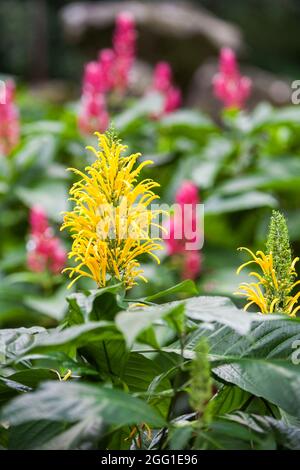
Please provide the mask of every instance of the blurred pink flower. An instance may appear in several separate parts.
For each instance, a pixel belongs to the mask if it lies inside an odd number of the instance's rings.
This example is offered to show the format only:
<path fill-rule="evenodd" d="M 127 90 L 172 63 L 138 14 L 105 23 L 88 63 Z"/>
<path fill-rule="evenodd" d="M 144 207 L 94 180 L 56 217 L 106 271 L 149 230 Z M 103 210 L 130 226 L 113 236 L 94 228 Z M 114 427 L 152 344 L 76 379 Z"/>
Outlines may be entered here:
<path fill-rule="evenodd" d="M 43 209 L 39 206 L 33 206 L 35 207 L 31 208 L 29 219 L 31 233 L 37 236 L 42 235 L 47 231 L 49 230 L 49 227 L 47 217 Z"/>
<path fill-rule="evenodd" d="M 8 155 L 13 148 L 18 144 L 20 137 L 20 130 L 19 113 L 17 108 L 15 104 L 15 86 L 12 80 L 6 82 L 4 89 L 5 90 L 3 103 L 0 102 L 0 154 Z"/>
<path fill-rule="evenodd" d="M 177 203 L 182 205 L 187 204 L 197 204 L 201 201 L 198 195 L 198 189 L 193 182 L 186 180 L 181 185 L 177 191 L 175 196 L 175 200 Z"/>
<path fill-rule="evenodd" d="M 40 206 L 36 206 L 31 209 L 29 218 L 30 228 L 30 235 L 28 244 L 27 263 L 29 269 L 35 272 L 42 272 L 48 269 L 54 274 L 60 273 L 65 264 L 67 256 L 66 252 L 59 239 L 53 235 L 53 231 L 49 225 L 45 211 Z"/>
<path fill-rule="evenodd" d="M 115 52 L 111 49 L 104 49 L 99 52 L 98 58 L 98 62 L 100 67 L 101 73 L 102 91 L 107 92 L 114 88 L 115 78 L 114 68 L 115 64 Z"/>
<path fill-rule="evenodd" d="M 173 213 L 169 219 L 166 228 L 167 232 L 164 237 L 168 254 L 171 256 L 175 255 L 180 257 L 182 266 L 182 277 L 194 279 L 198 276 L 201 270 L 201 254 L 197 246 L 200 240 L 200 236 L 198 224 L 197 211 L 197 205 L 200 201 L 197 187 L 190 181 L 184 181 L 176 193 L 175 200 L 177 204 Z M 188 244 L 193 244 L 197 248 L 188 249 Z"/>
<path fill-rule="evenodd" d="M 172 71 L 170 65 L 166 62 L 160 62 L 155 65 L 153 76 L 152 85 L 151 89 L 161 93 L 164 99 L 163 109 L 160 115 L 153 117 L 158 118 L 165 114 L 171 113 L 180 107 L 181 103 L 181 92 L 178 88 L 173 85 L 172 80 Z"/>
<path fill-rule="evenodd" d="M 202 252 L 194 250 L 192 251 L 188 251 L 185 253 L 184 260 L 182 275 L 183 280 L 184 279 L 196 279 L 201 271 L 202 258 L 201 253 Z"/>
<path fill-rule="evenodd" d="M 96 131 L 103 132 L 108 128 L 109 122 L 109 115 L 107 111 L 105 95 L 102 93 L 91 93 L 87 92 L 82 95 L 80 112 L 78 118 L 78 122 L 80 130 L 85 134 L 91 134 Z"/>
<path fill-rule="evenodd" d="M 154 89 L 163 93 L 166 93 L 170 87 L 172 83 L 172 71 L 170 66 L 169 63 L 165 62 L 161 62 L 157 63 L 154 69 L 153 78 L 153 87 Z"/>
<path fill-rule="evenodd" d="M 128 85 L 129 78 L 129 74 L 135 59 L 136 49 L 136 37 L 137 35 L 134 17 L 129 13 L 123 12 L 117 16 L 116 22 L 116 26 L 113 39 L 113 44 L 115 57 L 114 72 L 115 88 L 121 92 L 124 92 Z"/>
<path fill-rule="evenodd" d="M 84 94 L 95 94 L 103 92 L 102 75 L 101 68 L 100 64 L 96 61 L 91 61 L 86 64 L 84 69 L 83 82 L 83 86 L 82 86 Z"/>
<path fill-rule="evenodd" d="M 85 134 L 90 134 L 96 131 L 103 132 L 108 128 L 109 122 L 109 115 L 107 109 L 107 103 L 106 95 L 111 91 L 115 90 L 122 94 L 125 92 L 129 81 L 129 74 L 135 59 L 135 51 L 136 35 L 135 22 L 132 16 L 128 13 L 121 13 L 116 20 L 116 26 L 113 41 L 113 49 L 104 49 L 99 52 L 98 61 L 93 61 L 86 64 L 83 77 L 82 92 L 78 123 L 81 132 Z"/>
<path fill-rule="evenodd" d="M 164 112 L 167 114 L 172 112 L 176 110 L 180 107 L 182 99 L 181 96 L 181 92 L 178 88 L 171 86 L 167 92 L 165 97 L 165 101 Z"/>
<path fill-rule="evenodd" d="M 228 108 L 234 107 L 239 109 L 244 107 L 246 101 L 250 96 L 252 85 L 251 79 L 245 76 L 241 76 L 234 51 L 229 48 L 223 48 L 220 53 L 219 66 L 219 72 L 213 78 L 213 87 L 215 96 L 223 102 L 225 107 Z"/>

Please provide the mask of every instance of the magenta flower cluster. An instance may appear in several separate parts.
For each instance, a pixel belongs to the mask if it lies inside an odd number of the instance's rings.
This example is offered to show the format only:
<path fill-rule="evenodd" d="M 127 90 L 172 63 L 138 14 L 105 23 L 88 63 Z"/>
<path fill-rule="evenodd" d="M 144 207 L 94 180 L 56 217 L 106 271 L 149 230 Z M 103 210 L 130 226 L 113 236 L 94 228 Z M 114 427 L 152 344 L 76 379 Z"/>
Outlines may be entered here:
<path fill-rule="evenodd" d="M 52 229 L 49 225 L 45 211 L 40 206 L 36 206 L 31 209 L 29 218 L 30 228 L 30 235 L 27 247 L 27 265 L 30 270 L 36 272 L 43 272 L 48 270 L 54 274 L 60 273 L 64 266 L 67 258 L 66 251 L 62 245 L 59 238 L 55 237 Z"/>
<path fill-rule="evenodd" d="M 18 144 L 20 137 L 20 133 L 19 114 L 17 106 L 15 104 L 15 86 L 13 81 L 8 81 L 4 84 L 3 91 L 3 96 L 1 96 L 0 107 L 0 155 L 8 155 L 14 147 Z"/>
<path fill-rule="evenodd" d="M 176 257 L 180 260 L 181 268 L 182 278 L 186 278 L 195 279 L 199 274 L 201 270 L 201 264 L 202 260 L 201 253 L 197 246 L 200 234 L 201 227 L 198 226 L 197 211 L 197 206 L 200 202 L 197 187 L 190 181 L 184 181 L 177 191 L 175 198 L 176 204 L 175 209 L 169 220 L 166 228 L 167 232 L 164 236 L 167 249 L 168 255 Z M 187 249 L 187 242 L 195 245 L 194 249 Z M 187 229 L 194 236 L 187 239 L 186 234 Z"/>
<path fill-rule="evenodd" d="M 113 39 L 113 49 L 104 49 L 99 52 L 98 60 L 90 62 L 85 67 L 80 111 L 79 116 L 79 124 L 80 130 L 84 133 L 89 134 L 95 131 L 105 131 L 109 123 L 109 115 L 107 109 L 107 94 L 110 92 L 115 92 L 119 94 L 124 94 L 128 86 L 130 72 L 135 59 L 136 39 L 135 19 L 128 13 L 120 13 L 116 20 L 116 26 Z"/>
<path fill-rule="evenodd" d="M 239 69 L 234 51 L 229 48 L 223 48 L 221 51 L 219 61 L 219 72 L 213 77 L 213 87 L 215 96 L 224 103 L 224 108 L 235 108 L 242 109 L 245 105 L 246 100 L 249 98 L 251 91 L 252 83 L 250 78 L 241 75 Z"/>
<path fill-rule="evenodd" d="M 181 93 L 180 89 L 174 86 L 173 83 L 172 69 L 168 63 L 163 61 L 156 64 L 153 75 L 152 89 L 160 93 L 163 97 L 163 109 L 161 115 L 167 114 L 172 112 L 179 108 L 181 104 Z"/>

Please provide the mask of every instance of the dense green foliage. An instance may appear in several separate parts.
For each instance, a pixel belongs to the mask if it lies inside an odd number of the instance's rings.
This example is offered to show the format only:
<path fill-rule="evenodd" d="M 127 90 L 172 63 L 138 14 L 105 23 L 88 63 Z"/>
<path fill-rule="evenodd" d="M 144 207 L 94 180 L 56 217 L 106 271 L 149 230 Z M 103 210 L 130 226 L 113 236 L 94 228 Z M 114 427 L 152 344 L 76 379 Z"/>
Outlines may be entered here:
<path fill-rule="evenodd" d="M 229 299 L 220 295 L 231 296 L 238 282 L 234 273 L 241 260 L 235 249 L 239 246 L 263 246 L 271 208 L 278 207 L 287 215 L 291 237 L 296 253 L 300 238 L 298 209 L 300 174 L 300 113 L 297 107 L 277 110 L 264 103 L 250 114 L 225 112 L 221 127 L 200 112 L 184 109 L 158 120 L 148 119 L 158 105 L 156 96 L 128 102 L 125 111 L 115 114 L 114 126 L 134 151 L 140 151 L 155 162 L 146 175 L 160 182 L 161 200 L 172 204 L 176 188 L 186 178 L 198 185 L 205 207 L 205 238 L 202 273 L 195 286 L 192 281 L 179 282 L 179 274 L 169 258 L 164 253 L 161 266 L 145 265 L 149 284 L 140 284 L 127 297 L 119 284 L 96 290 L 94 285 L 83 281 L 71 292 L 66 290 L 67 279 L 63 275 L 35 274 L 26 269 L 26 235 L 28 231 L 28 208 L 38 201 L 43 204 L 53 225 L 61 223 L 61 212 L 67 208 L 67 193 L 72 181 L 65 168 L 72 166 L 83 169 L 90 157 L 83 149 L 86 143 L 78 133 L 73 107 L 57 109 L 29 104 L 23 95 L 23 114 L 26 118 L 21 143 L 9 158 L 1 157 L 0 196 L 1 220 L 0 261 L 0 403 L 0 447 L 6 449 L 141 449 L 300 449 L 300 443 L 300 367 L 297 363 L 297 342 L 300 338 L 300 320 L 283 315 L 265 315 L 243 312 Z"/>

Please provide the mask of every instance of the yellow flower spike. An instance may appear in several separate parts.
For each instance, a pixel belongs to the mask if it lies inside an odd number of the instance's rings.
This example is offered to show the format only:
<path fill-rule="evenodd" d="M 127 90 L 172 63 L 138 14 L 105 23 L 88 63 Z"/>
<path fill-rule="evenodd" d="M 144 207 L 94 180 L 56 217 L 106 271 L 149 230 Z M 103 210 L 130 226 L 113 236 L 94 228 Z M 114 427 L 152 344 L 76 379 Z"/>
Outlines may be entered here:
<path fill-rule="evenodd" d="M 92 165 L 86 167 L 84 172 L 76 169 L 69 169 L 82 179 L 73 184 L 70 190 L 71 199 L 75 204 L 73 210 L 64 214 L 64 222 L 61 229 L 68 228 L 73 240 L 69 258 L 73 258 L 77 266 L 65 269 L 72 280 L 69 287 L 82 277 L 92 278 L 100 288 L 105 286 L 109 280 L 114 278 L 123 282 L 127 289 L 133 286 L 137 277 L 144 279 L 137 257 L 147 253 L 159 263 L 159 258 L 152 252 L 163 248 L 159 243 L 160 238 L 151 238 L 151 227 L 161 228 L 159 224 L 153 221 L 162 213 L 158 210 L 151 210 L 151 203 L 159 197 L 151 190 L 160 185 L 150 179 L 137 182 L 139 175 L 143 168 L 153 162 L 147 160 L 135 166 L 140 153 L 124 156 L 127 146 L 123 145 L 109 132 L 102 134 L 96 133 L 99 145 L 99 151 L 92 146 L 87 147 L 94 155 L 96 159 Z"/>
<path fill-rule="evenodd" d="M 251 256 L 250 260 L 242 264 L 237 270 L 238 275 L 244 267 L 254 264 L 259 268 L 261 272 L 252 271 L 249 275 L 257 278 L 259 282 L 255 283 L 242 283 L 234 294 L 242 296 L 248 301 L 244 308 L 246 311 L 251 305 L 256 305 L 262 314 L 274 313 L 275 311 L 295 317 L 300 308 L 297 304 L 300 298 L 300 290 L 293 295 L 292 293 L 295 287 L 299 285 L 300 281 L 295 281 L 297 274 L 294 267 L 299 260 L 298 256 L 292 260 L 286 224 L 284 217 L 279 213 L 275 211 L 272 215 L 269 234 L 267 245 L 268 253 L 258 250 L 255 254 L 247 248 L 242 247 L 238 250 L 244 250 Z"/>

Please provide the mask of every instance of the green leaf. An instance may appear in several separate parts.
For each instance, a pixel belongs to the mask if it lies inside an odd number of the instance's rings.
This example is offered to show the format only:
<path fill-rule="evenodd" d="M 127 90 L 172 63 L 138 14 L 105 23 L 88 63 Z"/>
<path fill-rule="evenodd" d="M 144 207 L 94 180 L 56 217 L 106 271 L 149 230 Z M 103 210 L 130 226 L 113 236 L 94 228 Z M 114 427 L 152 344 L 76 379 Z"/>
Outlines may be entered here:
<path fill-rule="evenodd" d="M 69 325 L 83 323 L 88 321 L 108 319 L 113 319 L 115 314 L 123 307 L 122 300 L 122 295 L 123 291 L 121 283 L 115 285 L 90 291 L 84 292 L 74 293 L 68 296 L 67 300 L 70 306 L 70 311 L 67 318 L 67 321 Z"/>
<path fill-rule="evenodd" d="M 2 404 L 7 401 L 13 397 L 17 394 L 29 391 L 31 389 L 30 388 L 13 380 L 0 377 L 0 404 Z"/>
<path fill-rule="evenodd" d="M 9 433 L 8 446 L 9 450 L 40 449 L 50 441 L 55 436 L 63 431 L 66 427 L 64 423 L 60 422 L 54 422 L 47 420 L 40 420 L 42 421 L 28 422 L 14 427 L 9 429 Z"/>
<path fill-rule="evenodd" d="M 197 322 L 219 323 L 221 325 L 227 325 L 233 330 L 240 334 L 245 334 L 249 332 L 251 324 L 254 318 L 237 308 L 229 298 L 214 296 L 215 297 L 202 296 L 194 297 L 185 301 L 186 311 L 186 316 L 190 319 Z"/>
<path fill-rule="evenodd" d="M 49 134 L 47 133 L 56 134 L 60 134 L 64 131 L 65 125 L 65 123 L 60 121 L 48 121 L 44 120 L 46 121 L 41 121 L 33 122 L 29 124 L 24 124 L 22 127 L 22 133 L 25 135 L 29 134 L 44 133 Z"/>
<path fill-rule="evenodd" d="M 224 415 L 225 414 L 230 413 L 241 408 L 247 401 L 251 396 L 251 394 L 240 388 L 236 386 L 225 385 L 221 389 L 216 396 L 212 401 L 213 405 L 213 414 L 216 416 Z"/>
<path fill-rule="evenodd" d="M 202 448 L 209 449 L 244 450 L 248 449 L 257 450 L 274 450 L 279 448 L 296 450 L 300 448 L 300 432 L 299 428 L 287 425 L 281 421 L 272 418 L 267 416 L 262 416 L 237 412 L 237 413 L 226 416 L 214 421 L 211 425 L 209 431 L 201 435 Z"/>
<path fill-rule="evenodd" d="M 300 386 L 300 366 L 296 360 L 298 353 L 300 334 L 300 319 L 277 315 L 259 315 L 249 313 L 245 314 L 241 312 L 240 317 L 244 315 L 252 319 L 251 330 L 247 335 L 242 336 L 238 334 L 231 328 L 226 327 L 222 324 L 215 324 L 213 331 L 200 327 L 187 339 L 187 354 L 189 358 L 188 351 L 192 350 L 203 335 L 207 337 L 210 347 L 210 353 L 214 373 L 224 381 L 234 384 L 248 392 L 265 399 L 281 408 L 287 413 L 296 417 L 300 417 L 300 399 L 298 391 Z"/>
<path fill-rule="evenodd" d="M 30 388 L 35 388 L 42 382 L 48 380 L 58 380 L 58 375 L 52 370 L 41 368 L 30 368 L 32 369 L 27 369 L 15 372 L 15 373 L 9 376 L 9 380 L 13 380 Z"/>
<path fill-rule="evenodd" d="M 21 360 L 24 355 L 42 353 L 48 353 L 54 351 L 70 352 L 92 343 L 107 339 L 120 339 L 121 335 L 116 329 L 114 323 L 103 321 L 97 322 L 89 322 L 85 324 L 73 326 L 62 330 L 58 329 L 46 330 L 42 328 L 36 328 L 26 329 L 22 328 L 15 330 L 4 330 L 0 331 L 0 346 L 2 341 L 4 351 L 6 357 L 12 360 Z"/>
<path fill-rule="evenodd" d="M 24 146 L 22 146 L 18 152 L 14 156 L 13 162 L 18 171 L 19 172 L 23 170 L 27 169 L 35 165 L 42 168 L 49 164 L 54 159 L 56 147 L 56 140 L 53 136 L 48 134 L 49 135 L 42 135 L 33 137 L 27 140 Z"/>
<path fill-rule="evenodd" d="M 153 326 L 156 321 L 161 320 L 169 316 L 169 318 L 175 315 L 181 314 L 184 310 L 184 305 L 179 302 L 174 305 L 166 304 L 148 307 L 149 306 L 133 310 L 129 310 L 118 313 L 116 317 L 116 326 L 123 333 L 127 346 L 130 348 L 136 339 L 149 328 Z"/>
<path fill-rule="evenodd" d="M 130 395 L 122 391 L 97 385 L 82 384 L 73 382 L 45 382 L 36 392 L 28 393 L 11 401 L 8 405 L 4 407 L 1 413 L 1 419 L 9 421 L 12 426 L 34 421 L 46 420 L 70 423 L 75 423 L 89 419 L 91 423 L 99 419 L 103 420 L 107 424 L 120 426 L 138 424 L 146 422 L 151 426 L 159 427 L 164 425 L 164 421 L 159 414 L 154 411 L 150 406 L 141 400 Z"/>
<path fill-rule="evenodd" d="M 202 140 L 204 134 L 216 130 L 215 126 L 210 119 L 200 112 L 195 110 L 182 109 L 172 113 L 162 118 L 159 123 L 160 130 L 164 132 L 170 133 L 177 136 L 177 135 L 190 137 L 198 140 Z"/>
<path fill-rule="evenodd" d="M 67 308 L 67 303 L 65 298 L 66 292 L 65 286 L 59 288 L 55 294 L 48 298 L 42 297 L 26 296 L 24 300 L 24 304 L 30 308 L 59 321 L 63 319 L 65 315 Z"/>
<path fill-rule="evenodd" d="M 19 199 L 29 207 L 29 208 L 37 204 L 37 203 L 43 207 L 49 217 L 55 221 L 60 223 L 62 220 L 62 212 L 67 211 L 67 201 L 68 197 L 65 185 L 62 181 L 49 180 L 47 181 L 42 181 L 32 188 L 24 187 L 20 187 L 16 189 L 16 193 Z"/>
<path fill-rule="evenodd" d="M 182 293 L 192 295 L 199 293 L 195 284 L 192 280 L 184 280 L 178 284 L 169 288 L 146 297 L 141 300 L 150 301 L 151 301 L 168 296 L 172 294 L 178 293 Z"/>
<path fill-rule="evenodd" d="M 99 440 L 99 437 L 103 431 L 103 423 L 101 419 L 95 420 L 91 423 L 89 417 L 87 419 L 79 422 L 61 433 L 56 435 L 50 439 L 47 439 L 43 445 L 39 446 L 40 450 L 58 450 L 81 449 L 85 450 L 89 449 L 94 448 L 93 444 Z"/>
<path fill-rule="evenodd" d="M 265 157 L 260 160 L 255 173 L 251 175 L 241 177 L 226 181 L 218 190 L 221 194 L 228 195 L 236 193 L 244 193 L 258 189 L 277 190 L 295 191 L 298 189 L 300 182 L 300 161 L 298 156 L 287 156 L 273 157 Z"/>
<path fill-rule="evenodd" d="M 5 364 L 6 360 L 14 359 L 19 355 L 34 342 L 36 337 L 40 334 L 47 332 L 44 328 L 38 327 L 24 328 L 22 327 L 17 329 L 4 329 L 0 330 L 0 353 L 1 363 Z"/>
<path fill-rule="evenodd" d="M 24 350 L 22 354 L 47 352 L 60 350 L 61 351 L 68 351 L 85 346 L 91 343 L 107 339 L 120 338 L 120 335 L 112 322 L 101 321 L 97 322 L 90 322 L 80 325 L 67 328 L 63 330 L 56 329 L 41 333 L 35 336 L 34 341 L 29 347 Z"/>
<path fill-rule="evenodd" d="M 205 210 L 206 214 L 220 214 L 228 212 L 233 212 L 252 209 L 262 207 L 277 207 L 277 201 L 274 197 L 269 194 L 257 191 L 249 191 L 245 193 L 238 194 L 234 196 L 228 197 L 222 197 L 219 195 L 214 195 L 208 198 L 205 203 Z"/>
<path fill-rule="evenodd" d="M 243 389 L 259 397 L 264 398 L 280 407 L 288 413 L 300 418 L 300 398 L 298 393 L 300 385 L 300 367 L 292 364 L 285 360 L 271 359 L 266 360 L 250 358 L 227 358 L 222 359 L 223 365 L 213 367 L 213 372 L 219 377 L 227 382 L 233 383 Z"/>
<path fill-rule="evenodd" d="M 149 116 L 153 114 L 159 113 L 162 107 L 163 101 L 162 96 L 158 93 L 150 93 L 144 97 L 138 100 L 130 107 L 121 113 L 118 114 L 114 119 L 114 125 L 117 131 L 121 132 L 125 134 L 131 129 L 137 130 L 135 129 L 143 123 L 142 117 Z"/>
<path fill-rule="evenodd" d="M 193 433 L 193 427 L 188 424 L 177 424 L 177 426 L 170 429 L 169 438 L 169 446 L 170 450 L 182 450 L 186 448 L 188 448 L 188 443 Z"/>

